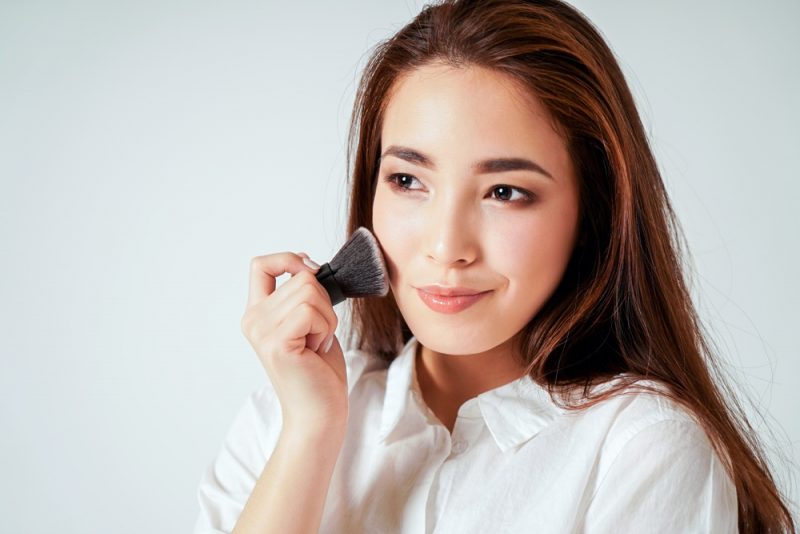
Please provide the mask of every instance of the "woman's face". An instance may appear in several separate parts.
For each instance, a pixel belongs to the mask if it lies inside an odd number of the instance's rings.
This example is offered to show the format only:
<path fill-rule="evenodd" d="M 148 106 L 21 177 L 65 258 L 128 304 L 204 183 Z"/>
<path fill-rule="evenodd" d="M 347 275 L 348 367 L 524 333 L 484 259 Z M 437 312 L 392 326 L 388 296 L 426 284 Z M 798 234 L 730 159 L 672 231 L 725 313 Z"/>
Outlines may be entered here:
<path fill-rule="evenodd" d="M 436 64 L 423 67 L 397 82 L 388 102 L 381 134 L 381 159 L 373 206 L 373 230 L 385 255 L 393 295 L 408 326 L 423 346 L 444 354 L 471 354 L 490 350 L 511 339 L 535 315 L 556 288 L 564 272 L 577 237 L 579 212 L 579 190 L 564 140 L 552 128 L 545 108 L 510 78 L 479 67 L 453 68 Z M 489 293 L 464 310 L 446 313 L 429 308 L 417 289 L 431 284 L 466 287 Z M 511 162 L 479 163 L 510 158 L 529 161 L 528 167 Z"/>

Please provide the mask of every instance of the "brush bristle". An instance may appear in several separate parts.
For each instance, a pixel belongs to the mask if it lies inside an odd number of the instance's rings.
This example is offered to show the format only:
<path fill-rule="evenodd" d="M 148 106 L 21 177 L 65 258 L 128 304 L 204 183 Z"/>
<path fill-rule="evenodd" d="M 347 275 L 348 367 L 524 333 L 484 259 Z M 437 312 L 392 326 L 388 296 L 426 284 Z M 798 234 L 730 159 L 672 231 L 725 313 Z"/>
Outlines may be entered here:
<path fill-rule="evenodd" d="M 386 296 L 389 290 L 388 276 L 385 261 L 376 238 L 367 228 L 362 226 L 356 230 L 329 263 L 336 279 L 345 297 Z"/>

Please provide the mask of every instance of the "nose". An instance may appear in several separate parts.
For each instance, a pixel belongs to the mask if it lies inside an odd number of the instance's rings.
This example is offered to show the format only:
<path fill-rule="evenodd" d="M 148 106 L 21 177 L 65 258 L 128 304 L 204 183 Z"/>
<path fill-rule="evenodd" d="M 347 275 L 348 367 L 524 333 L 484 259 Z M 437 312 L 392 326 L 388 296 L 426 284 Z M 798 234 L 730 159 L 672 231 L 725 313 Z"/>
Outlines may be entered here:
<path fill-rule="evenodd" d="M 461 202 L 452 195 L 450 199 L 432 203 L 429 208 L 431 212 L 427 215 L 426 234 L 426 245 L 428 258 L 444 267 L 468 265 L 474 262 L 478 254 L 478 245 L 474 228 L 473 216 L 465 202 Z"/>

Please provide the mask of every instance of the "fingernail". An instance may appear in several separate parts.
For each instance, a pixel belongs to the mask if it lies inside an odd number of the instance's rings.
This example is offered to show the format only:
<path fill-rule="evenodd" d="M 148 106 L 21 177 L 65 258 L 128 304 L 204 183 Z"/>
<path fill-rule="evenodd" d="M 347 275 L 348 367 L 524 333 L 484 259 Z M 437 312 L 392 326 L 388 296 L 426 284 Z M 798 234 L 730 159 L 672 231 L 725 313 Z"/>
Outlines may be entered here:
<path fill-rule="evenodd" d="M 325 353 L 329 352 L 330 349 L 332 345 L 334 335 L 332 333 L 327 340 L 324 346 L 323 351 Z"/>
<path fill-rule="evenodd" d="M 320 268 L 320 266 L 310 259 L 308 258 L 303 258 L 303 262 L 309 267 L 314 270 L 316 270 Z"/>

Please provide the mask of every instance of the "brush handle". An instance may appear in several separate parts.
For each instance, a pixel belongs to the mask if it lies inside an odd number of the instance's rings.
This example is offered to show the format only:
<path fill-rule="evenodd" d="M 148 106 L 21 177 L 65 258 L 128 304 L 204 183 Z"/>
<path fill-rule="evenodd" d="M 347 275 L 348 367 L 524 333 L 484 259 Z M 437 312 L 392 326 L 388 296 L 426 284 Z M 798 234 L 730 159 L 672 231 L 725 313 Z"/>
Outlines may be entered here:
<path fill-rule="evenodd" d="M 316 274 L 316 278 L 323 286 L 327 291 L 333 306 L 345 300 L 345 297 L 339 285 L 334 276 L 334 272 L 331 268 L 330 263 L 324 263 Z"/>

